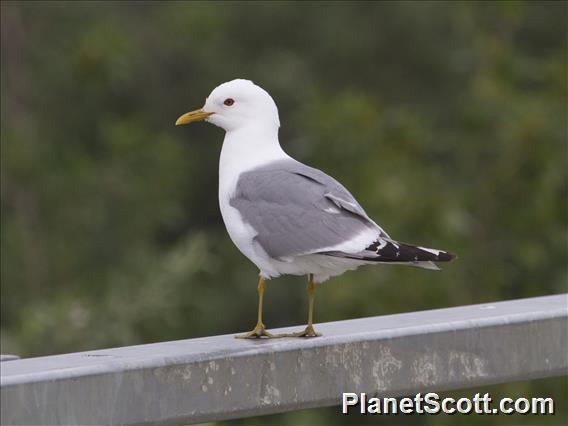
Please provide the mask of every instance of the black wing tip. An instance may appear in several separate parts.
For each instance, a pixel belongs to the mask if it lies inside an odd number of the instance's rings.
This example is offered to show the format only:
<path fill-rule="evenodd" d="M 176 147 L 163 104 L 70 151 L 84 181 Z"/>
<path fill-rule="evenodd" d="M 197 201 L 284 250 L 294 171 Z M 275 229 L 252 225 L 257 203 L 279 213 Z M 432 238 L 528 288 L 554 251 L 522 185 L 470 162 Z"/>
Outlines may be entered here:
<path fill-rule="evenodd" d="M 443 262 L 449 262 L 454 260 L 458 258 L 459 257 L 455 254 L 450 252 L 444 251 L 440 251 L 440 252 L 436 261 Z"/>
<path fill-rule="evenodd" d="M 418 246 L 380 238 L 368 247 L 365 250 L 375 252 L 378 260 L 394 262 L 422 262 L 426 261 L 435 262 L 449 262 L 457 258 L 457 255 L 447 251 Z"/>

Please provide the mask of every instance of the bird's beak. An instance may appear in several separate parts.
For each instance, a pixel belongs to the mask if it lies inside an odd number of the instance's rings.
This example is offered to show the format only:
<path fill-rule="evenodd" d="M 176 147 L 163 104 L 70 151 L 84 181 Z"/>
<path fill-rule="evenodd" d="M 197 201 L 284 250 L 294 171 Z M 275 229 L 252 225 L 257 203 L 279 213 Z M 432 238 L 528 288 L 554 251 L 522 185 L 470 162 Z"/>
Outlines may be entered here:
<path fill-rule="evenodd" d="M 192 111 L 184 114 L 177 119 L 175 125 L 175 126 L 188 124 L 192 122 L 200 121 L 204 120 L 208 117 L 214 113 L 204 111 L 202 108 L 198 110 Z"/>

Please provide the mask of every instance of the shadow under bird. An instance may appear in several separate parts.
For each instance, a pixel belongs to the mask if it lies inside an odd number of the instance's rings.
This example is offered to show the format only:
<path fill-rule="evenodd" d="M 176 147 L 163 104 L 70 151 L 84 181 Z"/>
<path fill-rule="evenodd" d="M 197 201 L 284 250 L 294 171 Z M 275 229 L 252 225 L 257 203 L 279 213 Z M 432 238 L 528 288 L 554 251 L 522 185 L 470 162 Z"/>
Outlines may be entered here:
<path fill-rule="evenodd" d="M 316 284 L 365 264 L 401 264 L 437 270 L 436 262 L 449 262 L 456 256 L 446 251 L 406 244 L 394 240 L 376 223 L 371 219 L 350 192 L 333 178 L 321 171 L 297 161 L 284 152 L 279 143 L 278 134 L 280 123 L 276 103 L 266 91 L 249 80 L 237 79 L 219 85 L 211 92 L 202 108 L 185 114 L 178 118 L 176 126 L 204 120 L 224 129 L 225 133 L 219 164 L 219 205 L 226 228 L 235 246 L 259 268 L 258 298 L 258 319 L 253 331 L 235 337 L 246 338 L 275 337 L 314 337 L 320 335 L 313 328 L 313 308 Z M 307 326 L 303 332 L 275 335 L 268 332 L 262 320 L 262 306 L 266 279 L 274 278 L 284 274 L 307 275 L 309 304 Z"/>

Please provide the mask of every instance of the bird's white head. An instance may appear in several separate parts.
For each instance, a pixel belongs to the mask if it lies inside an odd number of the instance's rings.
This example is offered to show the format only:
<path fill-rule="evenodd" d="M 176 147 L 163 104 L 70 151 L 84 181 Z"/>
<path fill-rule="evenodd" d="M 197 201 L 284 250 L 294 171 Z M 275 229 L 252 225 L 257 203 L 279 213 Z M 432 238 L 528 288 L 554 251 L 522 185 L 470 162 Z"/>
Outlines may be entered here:
<path fill-rule="evenodd" d="M 203 108 L 185 114 L 178 118 L 176 125 L 188 124 L 192 122 L 204 120 L 222 128 L 227 132 L 251 126 L 258 126 L 278 129 L 280 124 L 277 107 L 273 99 L 266 91 L 249 80 L 237 79 L 218 85 L 207 98 Z"/>

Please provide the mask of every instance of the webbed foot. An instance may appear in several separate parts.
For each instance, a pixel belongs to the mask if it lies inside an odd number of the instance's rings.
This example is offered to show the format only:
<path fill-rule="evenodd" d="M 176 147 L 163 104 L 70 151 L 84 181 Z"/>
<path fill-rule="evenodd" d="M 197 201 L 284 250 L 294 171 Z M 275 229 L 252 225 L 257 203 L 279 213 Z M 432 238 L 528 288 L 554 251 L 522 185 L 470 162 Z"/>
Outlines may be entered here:
<path fill-rule="evenodd" d="M 236 335 L 235 338 L 245 339 L 264 338 L 262 337 L 268 338 L 272 338 L 281 337 L 272 334 L 267 331 L 264 325 L 265 324 L 259 323 L 261 324 L 257 324 L 253 330 L 247 333 L 240 335 Z"/>
<path fill-rule="evenodd" d="M 279 337 L 305 337 L 309 338 L 314 337 L 318 337 L 322 335 L 322 334 L 315 331 L 312 325 L 308 325 L 303 331 L 294 333 L 287 333 L 279 335 L 276 336 Z"/>

